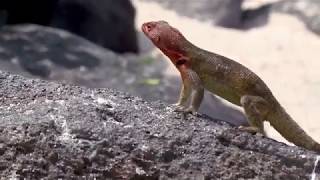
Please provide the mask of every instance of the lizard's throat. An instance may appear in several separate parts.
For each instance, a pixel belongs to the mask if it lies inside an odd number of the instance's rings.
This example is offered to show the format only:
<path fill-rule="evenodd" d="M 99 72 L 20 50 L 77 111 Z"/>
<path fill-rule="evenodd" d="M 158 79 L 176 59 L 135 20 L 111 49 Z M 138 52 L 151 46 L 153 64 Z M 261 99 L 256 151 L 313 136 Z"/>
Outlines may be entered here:
<path fill-rule="evenodd" d="M 168 57 L 175 66 L 179 66 L 183 64 L 184 64 L 188 63 L 186 62 L 184 57 L 187 57 L 183 54 L 185 53 L 173 51 L 172 50 L 164 49 L 161 48 L 162 52 Z"/>
<path fill-rule="evenodd" d="M 182 57 L 183 55 L 184 54 L 174 51 L 163 48 L 161 48 L 162 52 L 169 58 L 173 61 Z"/>

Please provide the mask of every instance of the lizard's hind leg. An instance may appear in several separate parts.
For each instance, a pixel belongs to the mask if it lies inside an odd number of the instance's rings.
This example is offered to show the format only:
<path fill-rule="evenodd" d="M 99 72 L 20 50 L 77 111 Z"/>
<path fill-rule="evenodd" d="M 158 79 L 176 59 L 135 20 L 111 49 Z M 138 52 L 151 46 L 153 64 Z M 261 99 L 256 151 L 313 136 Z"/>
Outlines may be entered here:
<path fill-rule="evenodd" d="M 248 127 L 240 127 L 241 130 L 243 130 L 247 131 L 251 133 L 255 133 L 259 132 L 265 135 L 264 126 L 263 122 L 266 120 L 266 117 L 269 111 L 268 106 L 268 104 L 266 100 L 259 96 L 258 96 L 244 95 L 246 96 L 242 96 L 240 102 L 244 110 L 250 126 Z"/>

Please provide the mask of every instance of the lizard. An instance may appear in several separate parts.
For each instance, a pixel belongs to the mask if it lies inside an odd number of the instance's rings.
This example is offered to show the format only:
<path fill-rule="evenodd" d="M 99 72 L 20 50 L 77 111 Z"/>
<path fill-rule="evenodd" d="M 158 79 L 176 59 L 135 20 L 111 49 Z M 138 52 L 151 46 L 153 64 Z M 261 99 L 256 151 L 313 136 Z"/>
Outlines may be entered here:
<path fill-rule="evenodd" d="M 280 104 L 266 84 L 260 77 L 243 65 L 226 57 L 200 48 L 188 41 L 180 31 L 170 25 L 165 21 L 150 21 L 142 24 L 141 28 L 143 32 L 151 41 L 159 49 L 170 59 L 180 73 L 182 81 L 182 85 L 178 102 L 175 104 L 178 111 L 195 114 L 199 108 L 203 98 L 204 90 L 207 90 L 214 94 L 219 96 L 234 104 L 243 108 L 249 125 L 245 127 L 241 126 L 239 129 L 253 133 L 261 133 L 265 135 L 264 126 L 264 121 L 268 121 L 285 139 L 294 144 L 320 153 L 320 145 L 301 128 L 291 117 Z"/>

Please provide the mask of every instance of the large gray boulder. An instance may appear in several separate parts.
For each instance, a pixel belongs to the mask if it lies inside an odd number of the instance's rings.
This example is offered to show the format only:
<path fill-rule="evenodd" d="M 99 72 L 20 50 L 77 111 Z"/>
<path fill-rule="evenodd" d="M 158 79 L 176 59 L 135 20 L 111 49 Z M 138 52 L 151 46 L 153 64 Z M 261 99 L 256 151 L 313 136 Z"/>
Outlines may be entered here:
<path fill-rule="evenodd" d="M 308 179 L 320 172 L 320 165 L 316 163 L 317 154 L 298 147 L 291 147 L 267 138 L 242 132 L 226 123 L 202 116 L 196 117 L 188 115 L 183 118 L 181 114 L 174 112 L 172 107 L 160 102 L 147 103 L 142 99 L 108 89 L 90 89 L 44 81 L 24 78 L 20 76 L 8 74 L 0 71 L 0 176 L 5 179 L 170 179 L 286 179 L 294 180 Z"/>

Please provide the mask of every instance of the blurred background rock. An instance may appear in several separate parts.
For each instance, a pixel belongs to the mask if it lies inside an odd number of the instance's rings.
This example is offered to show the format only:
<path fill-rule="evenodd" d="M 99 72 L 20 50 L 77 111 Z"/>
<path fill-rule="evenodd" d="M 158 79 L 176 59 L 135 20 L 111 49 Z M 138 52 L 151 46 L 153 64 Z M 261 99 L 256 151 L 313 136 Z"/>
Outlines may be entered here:
<path fill-rule="evenodd" d="M 140 30 L 141 24 L 146 21 L 163 19 L 182 31 L 190 41 L 203 48 L 232 58 L 247 66 L 264 79 L 281 103 L 299 124 L 320 142 L 320 125 L 317 121 L 320 104 L 320 79 L 318 53 L 320 46 L 320 1 L 316 0 L 165 0 L 103 0 L 32 0 L 28 1 L 2 0 L 0 4 L 0 69 L 31 77 L 37 77 L 49 80 L 55 80 L 88 87 L 105 87 L 125 91 L 151 101 L 160 100 L 172 103 L 176 101 L 179 92 L 180 80 L 177 72 L 167 59 L 142 34 Z M 205 101 L 201 107 L 201 112 L 211 116 L 237 125 L 246 123 L 242 110 L 210 94 L 206 94 Z M 267 131 L 275 138 L 280 139 L 280 136 L 272 131 Z"/>
<path fill-rule="evenodd" d="M 138 53 L 137 42 L 134 25 L 135 9 L 129 0 L 120 0 L 114 1 L 108 0 L 104 1 L 98 0 L 92 0 L 88 1 L 84 0 L 32 0 L 28 1 L 10 0 L 2 0 L 0 3 L 0 9 L 6 13 L 6 24 L 13 24 L 30 23 L 54 27 L 63 29 L 83 37 L 99 45 L 119 53 L 130 52 Z"/>

